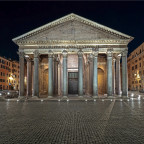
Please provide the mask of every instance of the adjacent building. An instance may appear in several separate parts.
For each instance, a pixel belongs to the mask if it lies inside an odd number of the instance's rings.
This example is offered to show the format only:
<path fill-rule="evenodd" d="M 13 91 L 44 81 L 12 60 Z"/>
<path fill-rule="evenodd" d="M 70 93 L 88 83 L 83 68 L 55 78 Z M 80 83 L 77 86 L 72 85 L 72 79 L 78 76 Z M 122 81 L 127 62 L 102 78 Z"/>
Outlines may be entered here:
<path fill-rule="evenodd" d="M 128 65 L 128 89 L 131 90 L 144 90 L 144 43 L 141 44 L 141 45 L 132 52 L 130 54 L 128 58 L 127 67 Z"/>
<path fill-rule="evenodd" d="M 11 60 L 12 59 L 8 59 L 4 57 L 0 56 L 0 90 L 18 90 L 19 88 L 19 62 Z"/>
<path fill-rule="evenodd" d="M 43 97 L 43 96 L 51 98 L 55 95 L 61 95 L 66 98 L 69 95 L 74 94 L 80 97 L 83 97 L 83 95 L 91 95 L 95 97 L 105 94 L 111 96 L 115 94 L 119 95 L 121 90 L 120 89 L 120 58 L 122 58 L 122 96 L 127 96 L 128 92 L 127 81 L 127 56 L 128 48 L 127 46 L 130 41 L 133 40 L 133 37 L 127 35 L 102 25 L 77 15 L 72 13 L 59 19 L 38 28 L 29 32 L 18 37 L 13 39 L 13 40 L 19 47 L 20 75 L 20 92 L 19 94 L 22 98 L 26 93 L 26 95 L 36 97 Z M 25 67 L 27 67 L 26 71 L 25 73 Z M 26 87 L 25 85 L 25 78 L 26 80 Z M 24 64 L 26 60 L 27 64 Z M 27 92 L 25 93 L 25 87 Z"/>

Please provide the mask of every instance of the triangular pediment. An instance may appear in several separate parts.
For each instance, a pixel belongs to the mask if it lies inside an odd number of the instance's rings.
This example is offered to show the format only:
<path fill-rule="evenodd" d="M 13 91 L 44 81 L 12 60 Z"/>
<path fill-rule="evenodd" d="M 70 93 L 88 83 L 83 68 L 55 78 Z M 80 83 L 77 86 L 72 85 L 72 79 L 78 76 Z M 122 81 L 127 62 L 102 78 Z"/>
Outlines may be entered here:
<path fill-rule="evenodd" d="M 74 14 L 70 14 L 57 20 L 47 24 L 43 26 L 29 32 L 18 37 L 12 40 L 17 44 L 20 42 L 29 42 L 33 41 L 37 42 L 52 41 L 58 40 L 69 41 L 75 40 L 73 41 L 98 40 L 114 40 L 112 39 L 118 40 L 116 39 L 123 40 L 127 40 L 129 41 L 133 39 L 133 38 L 127 35 L 112 29 L 97 23 L 84 18 Z"/>

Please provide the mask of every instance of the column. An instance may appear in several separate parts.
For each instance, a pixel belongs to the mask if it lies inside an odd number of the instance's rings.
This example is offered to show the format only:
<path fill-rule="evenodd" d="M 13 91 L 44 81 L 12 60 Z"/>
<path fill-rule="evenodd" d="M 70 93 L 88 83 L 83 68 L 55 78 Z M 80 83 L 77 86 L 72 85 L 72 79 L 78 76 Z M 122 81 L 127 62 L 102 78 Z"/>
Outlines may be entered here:
<path fill-rule="evenodd" d="M 58 66 L 59 60 L 57 55 L 56 55 L 54 63 L 54 90 L 55 88 L 54 94 L 57 95 L 58 95 Z"/>
<path fill-rule="evenodd" d="M 30 58 L 28 57 L 26 58 L 27 62 L 27 96 L 32 96 L 32 64 L 30 63 L 32 63 Z"/>
<path fill-rule="evenodd" d="M 115 57 L 113 60 L 112 75 L 112 87 L 113 95 L 115 95 Z"/>
<path fill-rule="evenodd" d="M 119 95 L 120 95 L 121 88 L 121 84 L 120 71 L 120 58 L 122 57 L 118 56 L 117 55 L 116 62 L 116 94 Z"/>
<path fill-rule="evenodd" d="M 20 86 L 19 87 L 19 98 L 24 97 L 24 52 L 18 52 L 19 56 L 20 72 L 19 81 Z"/>
<path fill-rule="evenodd" d="M 98 49 L 96 49 L 93 54 L 93 96 L 94 98 L 98 97 L 98 72 L 97 68 L 98 54 Z"/>
<path fill-rule="evenodd" d="M 34 76 L 33 83 L 34 81 L 33 86 L 33 90 L 34 88 L 33 92 L 33 96 L 38 97 L 39 95 L 39 52 L 40 51 L 36 50 L 34 52 Z"/>
<path fill-rule="evenodd" d="M 108 96 L 112 96 L 112 50 L 110 49 L 108 49 L 107 54 L 107 94 Z"/>
<path fill-rule="evenodd" d="M 82 50 L 79 50 L 78 53 L 78 93 L 79 97 L 82 97 L 83 95 L 83 54 Z"/>
<path fill-rule="evenodd" d="M 62 55 L 63 53 L 63 97 L 67 98 L 68 92 L 68 82 L 67 69 L 67 54 L 68 54 L 66 50 L 63 50 Z"/>
<path fill-rule="evenodd" d="M 122 96 L 127 96 L 128 94 L 128 88 L 127 75 L 127 50 L 126 50 L 122 52 Z"/>
<path fill-rule="evenodd" d="M 53 95 L 53 53 L 50 49 L 48 52 L 48 62 L 49 66 L 48 71 L 48 98 L 51 98 Z"/>

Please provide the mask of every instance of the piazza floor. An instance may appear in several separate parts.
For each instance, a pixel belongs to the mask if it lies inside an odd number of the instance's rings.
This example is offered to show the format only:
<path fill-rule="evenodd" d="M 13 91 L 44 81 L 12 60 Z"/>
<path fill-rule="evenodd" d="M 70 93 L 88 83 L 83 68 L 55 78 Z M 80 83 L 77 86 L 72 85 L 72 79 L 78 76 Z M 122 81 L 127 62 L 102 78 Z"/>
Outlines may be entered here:
<path fill-rule="evenodd" d="M 99 99 L 95 101 L 91 100 L 86 101 L 82 100 L 77 101 L 73 100 L 67 101 L 66 100 L 60 101 L 7 101 L 0 102 L 0 144 L 128 144 L 144 144 L 144 99 L 132 98 L 130 99 Z"/>

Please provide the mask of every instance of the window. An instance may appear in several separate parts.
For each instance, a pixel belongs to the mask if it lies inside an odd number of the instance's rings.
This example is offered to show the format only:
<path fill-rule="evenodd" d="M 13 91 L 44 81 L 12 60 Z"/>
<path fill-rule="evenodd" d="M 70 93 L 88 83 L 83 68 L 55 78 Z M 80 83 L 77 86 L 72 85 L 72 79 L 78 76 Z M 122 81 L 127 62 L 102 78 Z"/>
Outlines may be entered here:
<path fill-rule="evenodd" d="M 132 81 L 132 84 L 134 84 L 134 81 Z"/>
<path fill-rule="evenodd" d="M 2 90 L 2 85 L 0 85 L 0 89 Z"/>
<path fill-rule="evenodd" d="M 3 82 L 5 82 L 5 79 L 3 79 Z"/>
<path fill-rule="evenodd" d="M 140 76 L 141 75 L 141 71 L 139 71 Z"/>
<path fill-rule="evenodd" d="M 2 77 L 2 73 L 1 71 L 1 75 Z"/>
<path fill-rule="evenodd" d="M 141 54 L 141 50 L 140 48 L 140 52 Z"/>
<path fill-rule="evenodd" d="M 141 63 L 139 63 L 140 68 L 141 67 Z"/>
<path fill-rule="evenodd" d="M 139 83 L 141 83 L 141 80 L 139 80 Z"/>
<path fill-rule="evenodd" d="M 132 70 L 134 70 L 134 66 L 133 65 Z"/>
<path fill-rule="evenodd" d="M 3 89 L 5 89 L 5 86 L 3 86 Z"/>
<path fill-rule="evenodd" d="M 141 56 L 139 59 L 140 62 L 141 58 Z"/>
<path fill-rule="evenodd" d="M 135 65 L 135 69 L 137 69 L 137 65 Z"/>
<path fill-rule="evenodd" d="M 5 73 L 3 73 L 3 76 L 5 76 Z"/>
<path fill-rule="evenodd" d="M 135 64 L 137 61 L 138 60 L 135 60 Z"/>

